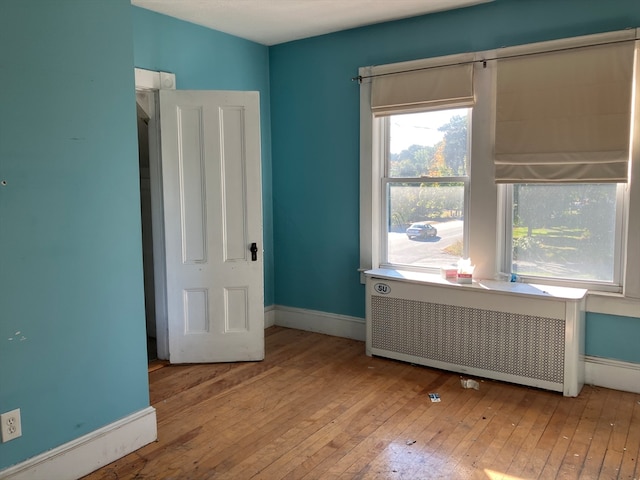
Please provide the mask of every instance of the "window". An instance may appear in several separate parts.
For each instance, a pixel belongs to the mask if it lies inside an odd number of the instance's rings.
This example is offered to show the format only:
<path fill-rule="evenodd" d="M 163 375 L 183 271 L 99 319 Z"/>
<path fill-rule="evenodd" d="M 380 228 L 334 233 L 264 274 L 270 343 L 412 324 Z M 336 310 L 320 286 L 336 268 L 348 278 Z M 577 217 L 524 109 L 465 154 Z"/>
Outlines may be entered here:
<path fill-rule="evenodd" d="M 526 276 L 578 281 L 615 286 L 622 284 L 619 273 L 622 238 L 622 206 L 617 193 L 627 181 L 629 168 L 634 68 L 634 42 L 626 41 L 587 45 L 523 55 L 513 55 L 497 59 L 495 155 L 495 182 L 511 184 L 511 195 L 506 196 L 512 214 L 504 226 L 510 236 L 510 258 L 502 268 Z"/>
<path fill-rule="evenodd" d="M 469 183 L 469 134 L 470 108 L 441 110 L 390 116 L 384 118 L 388 149 L 384 169 L 386 173 L 382 184 L 385 207 L 382 211 L 381 224 L 385 226 L 384 251 L 382 264 L 415 267 L 437 267 L 454 263 L 467 252 L 463 234 L 466 191 Z"/>
<path fill-rule="evenodd" d="M 507 192 L 512 214 L 507 220 L 506 232 L 510 237 L 510 258 L 505 262 L 508 270 L 521 276 L 550 278 L 615 285 L 620 283 L 620 249 L 622 234 L 622 202 L 624 190 L 623 184 L 516 184 L 509 187 Z"/>
<path fill-rule="evenodd" d="M 476 278 L 494 278 L 501 272 L 519 274 L 525 281 L 581 286 L 590 289 L 624 293 L 628 297 L 640 298 L 639 249 L 627 248 L 627 238 L 640 237 L 640 121 L 631 121 L 640 107 L 640 95 L 633 93 L 640 64 L 634 40 L 640 32 L 629 30 L 470 54 L 361 68 L 361 268 L 432 269 L 468 256 L 476 266 Z"/>

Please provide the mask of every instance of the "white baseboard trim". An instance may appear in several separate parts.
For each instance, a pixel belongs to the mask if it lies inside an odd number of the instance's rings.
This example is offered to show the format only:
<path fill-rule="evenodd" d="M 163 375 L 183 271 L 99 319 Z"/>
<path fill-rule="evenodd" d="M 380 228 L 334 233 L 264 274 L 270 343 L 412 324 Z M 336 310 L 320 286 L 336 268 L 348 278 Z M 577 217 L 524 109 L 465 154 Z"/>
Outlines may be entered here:
<path fill-rule="evenodd" d="M 275 308 L 274 304 L 269 306 L 265 307 L 264 326 L 266 328 L 270 327 L 275 325 Z"/>
<path fill-rule="evenodd" d="M 152 406 L 144 409 L 65 444 L 29 459 L 21 463 L 0 471 L 0 480 L 73 480 L 88 474 L 156 440 L 157 434 L 156 411 Z"/>
<path fill-rule="evenodd" d="M 585 383 L 592 385 L 624 391 L 636 393 L 640 393 L 640 364 L 632 363 L 597 357 L 585 356 Z"/>
<path fill-rule="evenodd" d="M 318 311 L 276 305 L 274 309 L 275 317 L 275 325 L 287 327 L 341 337 L 364 341 L 366 337 L 365 319 L 361 318 Z"/>

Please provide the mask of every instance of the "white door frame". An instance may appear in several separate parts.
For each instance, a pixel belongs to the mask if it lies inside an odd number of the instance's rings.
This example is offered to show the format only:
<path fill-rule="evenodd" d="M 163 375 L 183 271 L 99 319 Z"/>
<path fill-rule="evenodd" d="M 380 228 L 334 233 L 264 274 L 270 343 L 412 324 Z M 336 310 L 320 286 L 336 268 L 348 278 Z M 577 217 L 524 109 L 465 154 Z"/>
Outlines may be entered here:
<path fill-rule="evenodd" d="M 162 177 L 158 99 L 157 91 L 161 89 L 175 89 L 176 82 L 174 73 L 158 72 L 135 68 L 135 82 L 136 92 L 147 92 L 147 101 L 144 107 L 149 117 L 149 158 L 152 226 L 154 265 L 155 303 L 156 321 L 157 351 L 158 359 L 169 360 L 168 322 L 165 261 L 164 216 L 162 185 Z"/>

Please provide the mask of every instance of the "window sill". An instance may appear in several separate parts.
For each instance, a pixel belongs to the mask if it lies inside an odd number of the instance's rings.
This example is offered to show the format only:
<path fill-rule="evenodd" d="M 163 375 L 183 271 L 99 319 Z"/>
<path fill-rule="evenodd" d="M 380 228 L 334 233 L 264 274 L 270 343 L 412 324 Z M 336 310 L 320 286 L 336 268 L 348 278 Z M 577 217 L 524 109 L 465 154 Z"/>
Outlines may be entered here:
<path fill-rule="evenodd" d="M 526 295 L 551 296 L 564 299 L 581 298 L 586 292 L 586 312 L 640 318 L 640 299 L 629 298 L 617 293 L 594 291 L 588 291 L 584 289 L 569 287 L 561 287 L 524 283 L 502 282 L 491 280 L 474 280 L 472 284 L 459 284 L 453 279 L 445 279 L 437 274 L 395 269 L 388 269 L 380 268 L 360 272 L 367 276 L 420 284 L 439 285 L 461 288 L 467 288 L 496 291 L 501 291 L 507 293 Z"/>
<path fill-rule="evenodd" d="M 586 296 L 588 290 L 578 288 L 562 287 L 514 282 L 504 282 L 493 280 L 478 279 L 469 284 L 460 284 L 454 279 L 446 279 L 437 274 L 411 271 L 407 270 L 387 269 L 380 268 L 365 271 L 365 275 L 375 278 L 403 281 L 411 283 L 446 286 L 446 287 L 472 289 L 517 295 L 534 296 L 567 300 L 580 300 Z"/>

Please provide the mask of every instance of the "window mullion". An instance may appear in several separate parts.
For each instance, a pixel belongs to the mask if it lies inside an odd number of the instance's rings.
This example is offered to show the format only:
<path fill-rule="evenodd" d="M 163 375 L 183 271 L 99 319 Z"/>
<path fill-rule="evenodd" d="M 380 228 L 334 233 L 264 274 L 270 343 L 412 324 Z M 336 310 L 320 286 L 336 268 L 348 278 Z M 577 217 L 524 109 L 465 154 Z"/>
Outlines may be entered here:
<path fill-rule="evenodd" d="M 513 199 L 513 186 L 509 184 L 503 184 L 498 187 L 498 220 L 499 232 L 496 237 L 497 245 L 498 271 L 505 273 L 511 273 L 512 269 L 512 242 L 513 220 L 513 210 L 514 206 Z"/>
<path fill-rule="evenodd" d="M 613 282 L 617 285 L 623 285 L 623 275 L 626 258 L 625 252 L 627 251 L 627 222 L 629 190 L 628 184 L 618 184 L 616 195 L 616 210 L 615 233 L 614 267 L 613 278 Z"/>
<path fill-rule="evenodd" d="M 380 252 L 379 256 L 381 265 L 389 265 L 388 254 L 388 237 L 389 213 L 389 204 L 390 200 L 389 195 L 389 186 L 390 180 L 387 176 L 381 179 L 380 186 L 381 195 L 380 196 L 381 201 L 380 206 L 380 225 L 379 223 Z M 387 168 L 385 165 L 385 171 Z"/>

